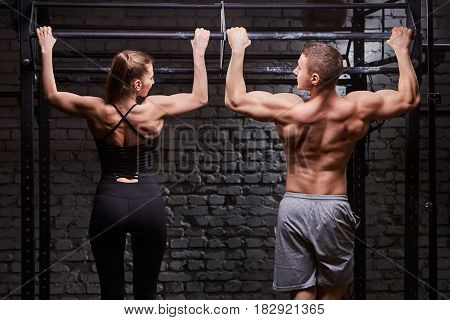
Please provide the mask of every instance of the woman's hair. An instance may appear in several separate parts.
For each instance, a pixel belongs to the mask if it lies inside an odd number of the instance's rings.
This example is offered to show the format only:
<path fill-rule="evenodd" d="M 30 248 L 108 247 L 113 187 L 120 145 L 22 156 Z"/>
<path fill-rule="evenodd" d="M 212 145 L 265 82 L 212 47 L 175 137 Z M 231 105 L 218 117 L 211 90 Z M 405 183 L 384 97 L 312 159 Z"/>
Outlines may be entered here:
<path fill-rule="evenodd" d="M 111 70 L 108 74 L 105 87 L 106 103 L 110 104 L 118 101 L 122 96 L 131 92 L 131 82 L 135 79 L 142 79 L 144 74 L 147 72 L 147 66 L 153 63 L 152 57 L 140 51 L 124 50 L 115 56 L 112 61 Z"/>

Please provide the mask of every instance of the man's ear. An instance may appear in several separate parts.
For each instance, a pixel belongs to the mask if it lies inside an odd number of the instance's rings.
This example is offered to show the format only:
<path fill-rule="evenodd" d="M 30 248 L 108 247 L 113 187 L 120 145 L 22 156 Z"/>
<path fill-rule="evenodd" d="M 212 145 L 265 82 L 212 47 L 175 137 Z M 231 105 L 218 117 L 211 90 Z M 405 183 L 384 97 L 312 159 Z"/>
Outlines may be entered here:
<path fill-rule="evenodd" d="M 311 82 L 313 86 L 317 86 L 318 85 L 320 81 L 320 77 L 317 73 L 313 73 L 311 77 Z"/>

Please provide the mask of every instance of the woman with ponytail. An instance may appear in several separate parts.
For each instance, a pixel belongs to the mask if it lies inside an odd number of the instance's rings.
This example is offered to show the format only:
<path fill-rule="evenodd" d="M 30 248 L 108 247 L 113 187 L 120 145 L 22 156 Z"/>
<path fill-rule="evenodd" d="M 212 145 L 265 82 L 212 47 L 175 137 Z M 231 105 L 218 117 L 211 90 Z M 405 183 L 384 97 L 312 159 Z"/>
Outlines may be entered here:
<path fill-rule="evenodd" d="M 127 232 L 131 235 L 133 258 L 133 290 L 135 299 L 154 299 L 159 272 L 163 256 L 166 239 L 166 227 L 165 208 L 159 186 L 155 179 L 155 170 L 153 163 L 156 142 L 162 130 L 165 117 L 171 115 L 177 115 L 197 109 L 206 104 L 208 100 L 207 74 L 204 58 L 210 35 L 209 30 L 197 29 L 192 42 L 194 66 L 194 78 L 192 92 L 169 95 L 148 95 L 154 82 L 153 63 L 152 58 L 143 52 L 128 50 L 118 53 L 114 58 L 106 81 L 105 98 L 82 96 L 57 90 L 52 65 L 52 52 L 55 41 L 50 27 L 41 27 L 36 30 L 41 50 L 42 62 L 41 80 L 44 99 L 57 109 L 74 116 L 85 118 L 96 143 L 101 164 L 102 174 L 96 192 L 89 231 L 90 241 L 100 281 L 102 299 L 123 299 L 125 294 L 124 285 L 124 252 Z"/>

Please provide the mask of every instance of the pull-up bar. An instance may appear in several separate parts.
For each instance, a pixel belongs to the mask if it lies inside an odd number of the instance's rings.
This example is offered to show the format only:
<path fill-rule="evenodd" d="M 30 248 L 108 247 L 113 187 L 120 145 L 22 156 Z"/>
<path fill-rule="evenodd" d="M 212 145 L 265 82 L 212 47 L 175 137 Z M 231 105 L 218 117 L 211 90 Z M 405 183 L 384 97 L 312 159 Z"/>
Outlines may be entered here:
<path fill-rule="evenodd" d="M 341 4 L 331 3 L 322 3 L 318 4 L 308 3 L 223 3 L 224 8 L 229 9 L 376 9 L 406 9 L 409 5 L 406 3 L 382 3 L 378 4 L 374 3 L 345 3 Z M 222 3 L 202 4 L 198 4 L 192 3 L 188 4 L 182 3 L 143 3 L 133 2 L 129 3 L 125 2 L 107 2 L 73 3 L 39 1 L 34 3 L 34 7 L 62 7 L 85 8 L 120 8 L 143 9 L 218 9 L 222 8 Z"/>
<path fill-rule="evenodd" d="M 393 74 L 398 73 L 398 69 L 394 67 L 364 66 L 359 67 L 354 67 L 344 68 L 342 74 Z M 279 75 L 292 75 L 294 67 L 284 67 L 265 67 L 245 68 L 245 74 L 256 74 Z M 91 74 L 102 73 L 108 73 L 111 69 L 108 67 L 58 67 L 53 69 L 55 73 L 87 73 Z M 173 68 L 162 67 L 153 69 L 156 75 L 161 74 L 193 74 L 194 70 L 191 68 Z M 208 68 L 208 74 L 220 74 L 224 72 L 219 68 Z"/>
<path fill-rule="evenodd" d="M 254 40 L 331 40 L 363 40 L 375 42 L 389 39 L 390 33 L 362 32 L 338 32 L 340 33 L 332 32 L 252 32 L 248 32 L 249 39 Z M 91 31 L 93 32 L 63 32 L 53 32 L 55 37 L 59 38 L 94 39 L 158 39 L 162 40 L 183 39 L 188 40 L 194 38 L 194 32 L 182 32 L 174 31 L 170 32 L 156 31 L 135 31 L 131 32 L 127 31 L 119 32 Z M 227 33 L 215 32 L 211 32 L 210 39 L 221 40 L 225 39 Z M 32 33 L 31 37 L 36 37 L 35 33 Z"/>

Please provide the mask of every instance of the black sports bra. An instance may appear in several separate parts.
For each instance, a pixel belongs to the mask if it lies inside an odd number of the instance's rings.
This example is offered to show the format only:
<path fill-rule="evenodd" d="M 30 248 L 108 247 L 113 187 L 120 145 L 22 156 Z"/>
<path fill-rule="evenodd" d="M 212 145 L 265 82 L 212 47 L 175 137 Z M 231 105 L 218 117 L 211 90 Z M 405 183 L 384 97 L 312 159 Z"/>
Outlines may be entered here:
<path fill-rule="evenodd" d="M 123 177 L 131 179 L 154 173 L 153 163 L 154 165 L 155 151 L 158 148 L 159 138 L 150 139 L 146 139 L 129 121 L 126 117 L 138 104 L 134 104 L 124 115 L 114 104 L 113 106 L 122 118 L 102 139 L 95 139 L 100 160 L 102 173 L 102 179 L 114 181 L 119 177 Z M 105 141 L 119 126 L 124 121 L 129 125 L 144 142 L 144 143 L 129 147 L 112 145 Z"/>

